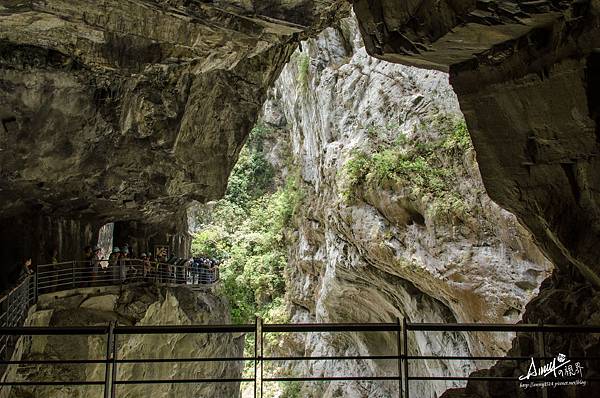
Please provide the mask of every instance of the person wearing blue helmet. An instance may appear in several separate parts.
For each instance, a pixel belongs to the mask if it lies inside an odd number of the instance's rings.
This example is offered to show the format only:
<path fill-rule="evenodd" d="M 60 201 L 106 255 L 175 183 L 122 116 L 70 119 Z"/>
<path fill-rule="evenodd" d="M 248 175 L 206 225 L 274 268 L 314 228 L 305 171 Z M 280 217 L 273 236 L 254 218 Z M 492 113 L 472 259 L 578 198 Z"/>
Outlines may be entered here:
<path fill-rule="evenodd" d="M 112 280 L 115 281 L 118 279 L 118 265 L 120 257 L 120 252 L 121 252 L 119 247 L 113 247 L 112 253 L 110 254 L 108 262 L 109 262 L 109 267 L 110 271 L 112 274 Z"/>

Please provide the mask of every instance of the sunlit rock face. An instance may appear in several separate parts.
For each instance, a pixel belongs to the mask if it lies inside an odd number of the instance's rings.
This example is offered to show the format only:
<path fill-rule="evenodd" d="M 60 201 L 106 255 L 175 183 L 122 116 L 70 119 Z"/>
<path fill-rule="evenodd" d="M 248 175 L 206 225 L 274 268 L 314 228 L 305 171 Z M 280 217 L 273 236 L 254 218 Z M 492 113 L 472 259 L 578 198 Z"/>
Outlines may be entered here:
<path fill-rule="evenodd" d="M 40 213 L 56 217 L 82 219 L 98 227 L 108 220 L 136 220 L 174 230 L 186 229 L 177 223 L 189 202 L 219 198 L 224 192 L 228 176 L 248 132 L 255 121 L 266 92 L 300 39 L 314 34 L 349 9 L 346 1 L 223 1 L 211 2 L 128 0 L 93 1 L 67 0 L 25 2 L 8 0 L 0 5 L 0 220 Z"/>
<path fill-rule="evenodd" d="M 328 29 L 316 39 L 303 44 L 304 52 L 295 54 L 284 70 L 263 110 L 264 120 L 289 137 L 291 153 L 301 177 L 304 194 L 295 232 L 291 236 L 288 293 L 294 322 L 394 322 L 402 316 L 413 322 L 515 322 L 543 279 L 551 270 L 550 264 L 535 246 L 531 236 L 512 215 L 499 207 L 486 194 L 478 171 L 474 150 L 469 146 L 462 152 L 439 154 L 450 173 L 450 191 L 464 204 L 464 213 L 449 215 L 440 210 L 440 197 L 418 186 L 419 172 L 405 179 L 360 187 L 350 201 L 346 196 L 348 163 L 358 151 L 373 154 L 397 146 L 398 140 L 429 142 L 439 140 L 442 134 L 434 120 L 462 117 L 446 74 L 383 62 L 367 55 L 353 20 L 347 19 L 337 29 Z M 357 334 L 353 335 L 313 334 L 283 345 L 279 349 L 318 355 L 387 355 L 396 353 L 395 335 Z M 510 347 L 510 335 L 430 333 L 410 335 L 410 352 L 428 355 L 480 355 L 501 354 Z M 290 368 L 296 374 L 352 375 L 393 375 L 397 371 L 395 363 L 379 361 L 348 362 L 313 361 Z M 356 383 L 304 385 L 304 397 L 388 397 L 397 395 L 397 383 Z M 435 360 L 413 366 L 412 375 L 468 375 L 475 367 L 470 361 L 452 363 Z M 419 397 L 433 397 L 442 393 L 451 383 L 412 383 L 412 392 Z"/>
<path fill-rule="evenodd" d="M 524 3 L 469 2 L 454 4 L 442 2 L 440 7 L 431 10 L 427 1 L 407 3 L 395 0 L 358 0 L 354 5 L 368 51 L 374 56 L 395 61 L 447 70 L 470 128 L 485 186 L 493 199 L 514 213 L 533 233 L 538 243 L 560 268 L 574 267 L 596 286 L 600 285 L 597 244 L 600 228 L 598 221 L 598 167 L 596 157 L 598 150 L 598 105 L 597 90 L 599 69 L 597 49 L 600 45 L 600 3 L 596 0 L 580 2 Z M 408 6 L 394 8 L 402 3 Z"/>
<path fill-rule="evenodd" d="M 114 320 L 121 325 L 163 325 L 230 324 L 228 304 L 210 292 L 193 292 L 185 288 L 161 288 L 146 286 L 137 287 L 86 289 L 41 296 L 36 308 L 25 322 L 31 326 L 81 326 L 104 325 Z M 228 334 L 171 334 L 167 335 L 121 335 L 117 337 L 119 359 L 238 357 L 243 355 L 243 336 Z M 118 364 L 118 380 L 149 379 L 240 378 L 243 363 L 232 362 L 167 363 L 145 364 Z M 106 355 L 106 336 L 35 336 L 20 342 L 23 359 L 104 359 Z M 195 383 L 191 384 L 167 384 L 125 385 L 117 386 L 117 397 L 210 397 L 229 398 L 238 396 L 239 383 Z M 83 365 L 35 366 L 20 366 L 13 376 L 22 381 L 47 381 L 104 380 L 105 368 L 103 364 Z M 102 387 L 15 387 L 10 392 L 9 397 L 43 397 L 52 398 L 75 397 L 103 397 Z"/>
<path fill-rule="evenodd" d="M 597 0 L 547 3 L 473 2 L 457 7 L 461 3 L 441 3 L 439 8 L 424 7 L 428 2 L 403 2 L 395 0 L 358 0 L 354 5 L 368 51 L 376 57 L 450 71 L 450 78 L 470 130 L 484 184 L 491 198 L 515 214 L 532 233 L 537 244 L 556 266 L 555 274 L 543 286 L 539 296 L 527 308 L 525 319 L 550 323 L 597 323 L 595 299 L 600 285 L 599 248 L 597 243 L 600 238 L 598 160 L 599 102 L 598 98 L 600 30 L 600 4 Z M 553 339 L 548 341 L 547 351 L 556 354 L 568 348 L 575 353 L 588 352 L 599 343 L 589 336 L 585 339 Z M 515 397 L 518 392 L 473 383 L 467 391 L 477 397 Z M 586 397 L 598 394 L 584 389 L 563 390 L 558 389 L 551 394 Z M 497 374 L 518 374 L 521 370 L 507 363 L 496 367 Z M 531 349 L 514 342 L 513 354 L 530 355 Z M 591 374 L 598 373 L 597 362 L 586 363 Z M 578 318 L 579 304 L 587 316 Z M 515 19 L 515 12 L 522 14 Z"/>

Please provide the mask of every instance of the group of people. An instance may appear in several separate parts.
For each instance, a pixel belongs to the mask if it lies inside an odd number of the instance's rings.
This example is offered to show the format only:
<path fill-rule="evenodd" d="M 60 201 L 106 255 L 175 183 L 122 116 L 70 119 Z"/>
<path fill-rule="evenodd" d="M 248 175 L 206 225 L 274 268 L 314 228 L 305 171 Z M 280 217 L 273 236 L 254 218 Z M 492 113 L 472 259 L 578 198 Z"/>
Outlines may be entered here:
<path fill-rule="evenodd" d="M 107 259 L 103 254 L 102 249 L 98 246 L 84 248 L 84 261 L 90 265 L 92 274 L 92 282 L 101 279 L 119 280 L 123 282 L 145 280 L 152 280 L 165 283 L 178 283 L 182 284 L 189 283 L 212 283 L 216 281 L 214 267 L 218 265 L 217 260 L 203 257 L 187 259 L 159 254 L 153 257 L 149 254 L 143 252 L 138 256 L 134 255 L 128 244 L 119 247 L 115 245 Z"/>
<path fill-rule="evenodd" d="M 136 257 L 127 243 L 119 247 L 115 246 L 107 257 L 100 245 L 86 246 L 83 251 L 83 262 L 76 266 L 71 262 L 59 263 L 57 249 L 51 252 L 51 265 L 40 268 L 39 282 L 42 289 L 51 291 L 59 285 L 69 275 L 74 274 L 68 279 L 73 281 L 74 286 L 94 286 L 117 282 L 155 281 L 161 283 L 188 284 L 210 284 L 215 282 L 219 279 L 218 270 L 221 260 L 205 256 L 194 257 L 187 259 L 181 258 L 158 251 L 153 257 L 150 253 L 142 253 Z M 21 263 L 12 279 L 16 281 L 37 272 L 30 257 L 26 257 Z M 10 284 L 6 282 L 3 288 L 7 288 Z"/>
<path fill-rule="evenodd" d="M 216 259 L 202 256 L 197 257 L 193 257 L 192 260 L 191 279 L 192 283 L 197 283 L 206 284 L 215 282 L 218 277 L 218 269 L 217 267 L 221 264 L 221 260 Z"/>

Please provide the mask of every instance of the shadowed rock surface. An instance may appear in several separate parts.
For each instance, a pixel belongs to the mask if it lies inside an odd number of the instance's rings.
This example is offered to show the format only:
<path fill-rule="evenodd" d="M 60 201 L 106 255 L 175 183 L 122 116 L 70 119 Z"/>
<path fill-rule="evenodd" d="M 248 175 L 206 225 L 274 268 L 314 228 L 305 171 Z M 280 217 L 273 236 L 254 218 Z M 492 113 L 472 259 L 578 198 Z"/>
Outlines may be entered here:
<path fill-rule="evenodd" d="M 73 241 L 80 240 L 86 228 L 96 230 L 105 222 L 137 220 L 171 234 L 186 231 L 185 210 L 192 200 L 204 201 L 220 197 L 224 193 L 228 176 L 249 131 L 255 121 L 266 92 L 300 39 L 316 33 L 350 8 L 344 1 L 315 1 L 309 0 L 261 2 L 237 1 L 165 1 L 137 0 L 100 2 L 67 0 L 22 2 L 9 0 L 0 4 L 0 188 L 2 198 L 0 217 L 3 229 L 15 224 L 17 231 L 4 233 L 21 235 L 24 241 L 34 241 L 39 226 L 19 225 L 18 220 L 39 214 L 58 219 L 76 219 L 82 226 L 67 233 Z M 50 247 L 24 246 L 3 238 L 2 246 L 41 261 Z M 57 236 L 58 229 L 45 232 Z M 18 260 L 14 253 L 8 263 Z"/>

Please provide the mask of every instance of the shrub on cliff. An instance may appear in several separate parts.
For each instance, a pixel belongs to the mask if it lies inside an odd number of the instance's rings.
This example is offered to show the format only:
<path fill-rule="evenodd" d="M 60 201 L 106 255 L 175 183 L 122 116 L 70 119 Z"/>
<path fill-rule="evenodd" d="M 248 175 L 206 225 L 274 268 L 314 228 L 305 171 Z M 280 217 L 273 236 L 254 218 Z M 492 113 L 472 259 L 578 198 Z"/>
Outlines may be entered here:
<path fill-rule="evenodd" d="M 355 150 L 344 166 L 345 187 L 342 194 L 347 203 L 357 199 L 362 189 L 394 184 L 412 188 L 415 194 L 431 196 L 434 200 L 431 207 L 434 212 L 450 214 L 458 214 L 464 210 L 464 204 L 455 186 L 455 175 L 461 167 L 461 155 L 471 147 L 471 142 L 464 120 L 450 117 L 438 117 L 420 128 L 437 130 L 438 139 L 420 139 L 408 140 L 405 134 L 398 132 L 395 140 L 392 144 L 378 142 L 370 152 Z M 378 136 L 376 127 L 370 126 L 367 130 L 368 135 L 374 139 Z M 388 126 L 380 128 L 389 130 Z"/>

